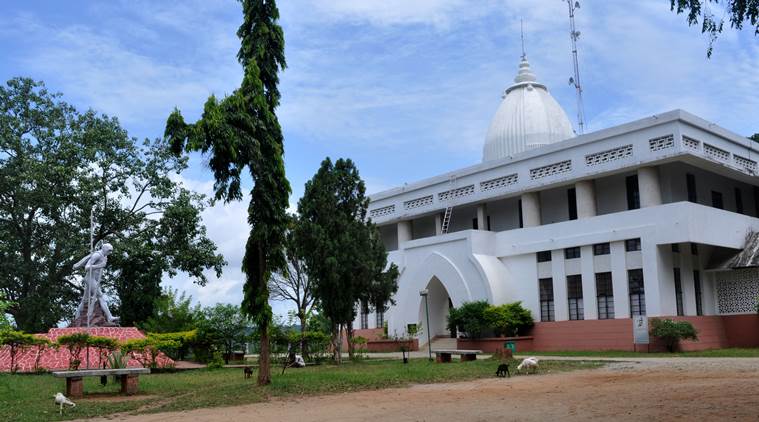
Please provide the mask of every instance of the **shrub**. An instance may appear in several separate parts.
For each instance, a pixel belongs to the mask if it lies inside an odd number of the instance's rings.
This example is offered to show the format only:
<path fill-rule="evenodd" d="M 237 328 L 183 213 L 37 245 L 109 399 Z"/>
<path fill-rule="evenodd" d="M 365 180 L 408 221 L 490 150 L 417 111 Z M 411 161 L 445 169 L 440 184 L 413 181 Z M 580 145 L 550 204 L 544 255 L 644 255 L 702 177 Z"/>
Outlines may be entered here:
<path fill-rule="evenodd" d="M 489 327 L 493 330 L 496 335 L 503 335 L 508 337 L 517 336 L 520 332 L 524 332 L 533 325 L 533 319 L 530 311 L 522 306 L 520 301 L 508 304 L 504 304 L 499 306 L 489 306 L 484 313 L 484 317 Z"/>
<path fill-rule="evenodd" d="M 105 368 L 108 362 L 108 355 L 119 347 L 119 343 L 114 338 L 95 336 L 91 336 L 87 342 L 87 346 L 95 348 L 97 351 L 98 357 L 98 361 L 101 366 Z"/>
<path fill-rule="evenodd" d="M 69 352 L 69 370 L 78 370 L 81 363 L 81 351 L 88 346 L 91 336 L 85 332 L 78 332 L 58 337 L 57 344 L 66 348 Z"/>
<path fill-rule="evenodd" d="M 212 357 L 212 359 L 208 362 L 207 367 L 209 369 L 220 369 L 224 367 L 225 363 L 221 352 L 219 351 L 214 351 Z"/>
<path fill-rule="evenodd" d="M 697 331 L 692 324 L 686 321 L 675 321 L 671 319 L 660 319 L 652 319 L 651 324 L 650 334 L 655 337 L 660 339 L 665 345 L 669 352 L 674 352 L 680 341 L 684 339 L 698 340 Z"/>
<path fill-rule="evenodd" d="M 52 342 L 48 338 L 36 335 L 33 335 L 31 346 L 35 347 L 36 351 L 34 367 L 34 371 L 38 373 L 45 372 L 45 369 L 40 367 L 39 365 L 42 355 L 47 348 L 52 346 Z"/>
<path fill-rule="evenodd" d="M 36 340 L 35 336 L 20 331 L 8 330 L 2 330 L 0 333 L 0 345 L 8 346 L 11 360 L 10 370 L 12 374 L 17 371 L 16 358 L 19 352 L 22 352 L 28 348 L 35 344 Z"/>
<path fill-rule="evenodd" d="M 456 330 L 464 333 L 467 338 L 479 338 L 492 330 L 485 316 L 485 312 L 491 306 L 485 301 L 477 301 L 475 302 L 467 302 L 458 308 L 453 308 L 449 310 L 448 323 L 449 329 L 453 332 Z"/>
<path fill-rule="evenodd" d="M 178 343 L 173 340 L 165 340 L 149 337 L 142 339 L 132 339 L 127 341 L 122 344 L 122 351 L 127 353 L 133 358 L 137 360 L 144 368 L 158 368 L 158 358 L 162 349 L 170 349 L 178 347 Z"/>
<path fill-rule="evenodd" d="M 176 347 L 165 347 L 160 350 L 174 360 L 184 360 L 190 348 L 196 341 L 198 337 L 198 330 L 190 330 L 192 331 L 187 331 L 171 333 L 149 333 L 147 337 L 160 341 L 168 340 L 176 343 Z"/>

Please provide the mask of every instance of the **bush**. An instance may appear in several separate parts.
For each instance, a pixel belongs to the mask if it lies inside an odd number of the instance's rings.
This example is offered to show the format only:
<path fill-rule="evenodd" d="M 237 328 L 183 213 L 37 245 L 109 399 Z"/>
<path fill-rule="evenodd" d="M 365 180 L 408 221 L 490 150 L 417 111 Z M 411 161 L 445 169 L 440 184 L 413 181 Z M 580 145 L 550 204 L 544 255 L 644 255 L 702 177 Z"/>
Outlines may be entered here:
<path fill-rule="evenodd" d="M 530 311 L 522 306 L 520 301 L 508 304 L 504 304 L 499 306 L 489 306 L 484 313 L 484 317 L 489 327 L 493 330 L 495 335 L 501 335 L 509 337 L 517 336 L 521 332 L 523 333 L 533 325 L 533 319 Z"/>
<path fill-rule="evenodd" d="M 214 351 L 211 360 L 208 362 L 207 367 L 209 369 L 220 369 L 224 367 L 225 363 L 221 352 L 219 351 Z"/>
<path fill-rule="evenodd" d="M 162 349 L 176 349 L 179 345 L 175 340 L 165 340 L 149 337 L 142 339 L 132 339 L 122 343 L 122 351 L 128 354 L 146 368 L 158 368 L 158 358 Z"/>
<path fill-rule="evenodd" d="M 69 370 L 78 370 L 81 363 L 81 351 L 86 348 L 91 340 L 91 336 L 85 332 L 77 332 L 71 334 L 58 337 L 57 344 L 66 348 L 69 352 Z"/>
<path fill-rule="evenodd" d="M 657 319 L 651 319 L 651 325 L 650 334 L 663 342 L 669 352 L 674 352 L 680 341 L 684 339 L 698 340 L 697 331 L 692 324 L 686 321 L 675 321 L 671 319 Z"/>
<path fill-rule="evenodd" d="M 148 333 L 148 338 L 151 338 L 157 341 L 171 341 L 177 344 L 175 347 L 162 348 L 161 351 L 174 360 L 184 360 L 190 349 L 197 339 L 197 330 L 192 330 L 190 331 L 186 331 L 171 333 Z"/>
<path fill-rule="evenodd" d="M 485 313 L 490 306 L 486 301 L 477 301 L 475 302 L 467 302 L 458 308 L 453 308 L 449 310 L 448 323 L 449 328 L 452 332 L 457 331 L 463 332 L 466 337 L 471 338 L 479 338 L 490 332 L 492 329 L 485 315 Z"/>
<path fill-rule="evenodd" d="M 36 344 L 37 339 L 34 335 L 27 334 L 21 331 L 7 330 L 2 330 L 0 333 L 0 345 L 8 346 L 11 360 L 10 370 L 12 374 L 17 371 L 16 358 L 19 352 L 23 352 L 28 348 Z"/>

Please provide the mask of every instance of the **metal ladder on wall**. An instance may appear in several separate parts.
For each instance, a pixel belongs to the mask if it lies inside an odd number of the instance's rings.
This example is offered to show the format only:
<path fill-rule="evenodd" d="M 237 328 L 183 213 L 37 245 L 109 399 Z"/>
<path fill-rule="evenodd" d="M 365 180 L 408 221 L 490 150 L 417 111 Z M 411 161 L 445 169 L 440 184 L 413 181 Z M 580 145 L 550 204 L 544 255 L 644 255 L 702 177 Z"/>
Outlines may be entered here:
<path fill-rule="evenodd" d="M 441 234 L 447 234 L 449 229 L 452 215 L 453 206 L 449 204 L 446 208 L 443 218 L 441 226 Z M 449 182 L 449 198 L 447 201 L 451 201 L 450 197 L 454 188 L 456 180 L 456 175 L 450 177 Z"/>

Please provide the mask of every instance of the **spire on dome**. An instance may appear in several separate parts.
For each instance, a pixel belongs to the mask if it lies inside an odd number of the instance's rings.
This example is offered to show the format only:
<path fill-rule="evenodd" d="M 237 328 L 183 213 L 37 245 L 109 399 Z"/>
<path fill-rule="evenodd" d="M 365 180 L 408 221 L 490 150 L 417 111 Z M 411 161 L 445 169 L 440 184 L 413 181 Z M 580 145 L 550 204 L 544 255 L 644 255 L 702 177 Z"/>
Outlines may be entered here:
<path fill-rule="evenodd" d="M 532 72 L 529 63 L 526 58 L 526 55 L 523 55 L 519 65 L 519 70 L 517 75 L 514 79 L 514 83 L 532 82 L 536 82 L 537 80 L 536 76 Z"/>

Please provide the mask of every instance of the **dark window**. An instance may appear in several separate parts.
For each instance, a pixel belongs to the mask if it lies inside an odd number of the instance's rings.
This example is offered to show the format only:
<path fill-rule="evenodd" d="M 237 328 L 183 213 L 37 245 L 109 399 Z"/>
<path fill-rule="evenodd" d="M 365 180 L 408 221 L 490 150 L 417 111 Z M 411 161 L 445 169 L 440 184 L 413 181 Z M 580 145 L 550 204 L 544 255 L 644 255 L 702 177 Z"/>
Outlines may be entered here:
<path fill-rule="evenodd" d="M 698 270 L 694 270 L 693 273 L 694 285 L 696 305 L 696 312 L 698 316 L 703 315 L 702 302 L 702 289 L 700 277 L 700 273 Z"/>
<path fill-rule="evenodd" d="M 567 289 L 569 312 L 569 320 L 584 320 L 583 298 L 582 285 L 582 280 L 580 275 L 571 275 L 567 277 Z"/>
<path fill-rule="evenodd" d="M 478 230 L 479 229 L 478 224 L 478 220 L 477 218 L 473 218 L 472 223 L 472 227 L 474 230 Z"/>
<path fill-rule="evenodd" d="M 601 244 L 597 244 L 593 245 L 593 251 L 594 255 L 606 255 L 610 254 L 610 244 L 608 243 L 599 243 Z"/>
<path fill-rule="evenodd" d="M 698 255 L 698 245 L 699 244 L 693 243 L 690 244 L 691 254 L 694 255 Z"/>
<path fill-rule="evenodd" d="M 628 210 L 639 209 L 640 207 L 639 188 L 637 175 L 633 175 L 626 178 L 626 188 L 627 198 Z"/>
<path fill-rule="evenodd" d="M 539 251 L 541 252 L 537 252 L 537 261 L 540 262 L 547 262 L 552 260 L 551 255 L 551 251 Z"/>
<path fill-rule="evenodd" d="M 680 251 L 679 244 L 678 244 L 674 243 L 676 244 L 671 244 L 671 246 L 672 252 L 679 253 Z"/>
<path fill-rule="evenodd" d="M 735 193 L 734 191 L 735 196 L 736 212 L 739 213 L 743 214 L 744 212 L 744 207 L 743 203 L 742 192 L 740 188 L 735 188 Z"/>
<path fill-rule="evenodd" d="M 487 230 L 490 231 L 491 229 L 491 220 L 489 214 L 486 218 L 487 226 Z"/>
<path fill-rule="evenodd" d="M 381 311 L 377 310 L 376 315 L 376 323 L 375 328 L 383 328 L 384 326 L 384 312 L 379 312 Z"/>
<path fill-rule="evenodd" d="M 759 217 L 759 186 L 754 186 L 753 189 L 754 196 L 755 216 Z"/>
<path fill-rule="evenodd" d="M 630 305 L 630 312 L 632 316 L 646 315 L 645 298 L 643 273 L 642 269 L 637 269 L 633 270 L 628 270 L 628 282 Z"/>
<path fill-rule="evenodd" d="M 695 177 L 693 174 L 686 174 L 687 190 L 687 197 L 689 202 L 697 203 L 697 195 Z"/>
<path fill-rule="evenodd" d="M 627 252 L 634 251 L 640 251 L 641 249 L 641 243 L 640 238 L 634 238 L 636 239 L 631 239 L 625 240 L 625 248 Z"/>
<path fill-rule="evenodd" d="M 522 199 L 518 200 L 518 208 L 519 224 L 519 228 L 523 228 L 524 227 L 523 222 L 522 200 L 520 200 Z"/>
<path fill-rule="evenodd" d="M 676 306 L 677 316 L 684 316 L 683 303 L 683 295 L 682 290 L 680 268 L 674 268 L 674 277 Z"/>
<path fill-rule="evenodd" d="M 596 273 L 596 286 L 598 310 L 598 319 L 614 319 L 614 300 L 613 296 L 612 273 L 610 272 L 605 272 L 603 273 Z"/>
<path fill-rule="evenodd" d="M 724 209 L 724 205 L 722 193 L 716 191 L 712 191 L 711 193 L 712 199 L 712 206 L 719 209 Z"/>
<path fill-rule="evenodd" d="M 368 329 L 368 317 L 369 311 L 367 302 L 363 302 L 361 306 L 360 323 L 360 328 L 363 329 Z"/>
<path fill-rule="evenodd" d="M 568 248 L 564 249 L 565 259 L 571 259 L 580 258 L 581 256 L 581 252 L 580 247 L 571 247 L 573 248 Z"/>
<path fill-rule="evenodd" d="M 555 321 L 554 312 L 554 306 L 553 291 L 552 278 L 544 278 L 539 280 L 540 304 L 540 313 L 541 321 Z"/>
<path fill-rule="evenodd" d="M 571 188 L 567 190 L 568 206 L 568 210 L 569 220 L 575 220 L 578 218 L 577 215 L 576 188 Z"/>

